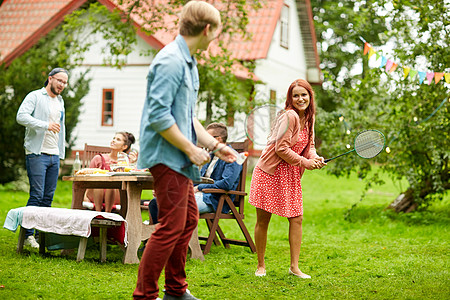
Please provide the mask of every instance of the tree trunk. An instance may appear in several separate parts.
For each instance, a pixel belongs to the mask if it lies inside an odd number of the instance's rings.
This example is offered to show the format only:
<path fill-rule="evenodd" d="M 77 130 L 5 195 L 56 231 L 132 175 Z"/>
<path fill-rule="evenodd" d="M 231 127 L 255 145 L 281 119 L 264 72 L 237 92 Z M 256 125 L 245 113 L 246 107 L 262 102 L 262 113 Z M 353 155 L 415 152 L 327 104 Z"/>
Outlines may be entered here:
<path fill-rule="evenodd" d="M 208 99 L 207 97 L 206 106 L 206 116 L 205 125 L 207 125 L 211 123 L 212 117 L 212 96 L 210 93 Z"/>
<path fill-rule="evenodd" d="M 391 209 L 398 213 L 403 212 L 408 213 L 416 210 L 418 206 L 418 205 L 414 200 L 413 196 L 411 195 L 413 194 L 411 189 L 408 189 L 407 191 L 399 195 L 387 208 L 387 209 Z"/>

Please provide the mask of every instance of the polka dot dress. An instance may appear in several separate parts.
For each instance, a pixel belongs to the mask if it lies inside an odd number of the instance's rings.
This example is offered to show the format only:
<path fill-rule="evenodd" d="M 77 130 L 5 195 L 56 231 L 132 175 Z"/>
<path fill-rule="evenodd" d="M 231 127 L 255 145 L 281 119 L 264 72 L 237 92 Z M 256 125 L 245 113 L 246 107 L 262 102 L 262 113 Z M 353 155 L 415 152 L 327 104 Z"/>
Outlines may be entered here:
<path fill-rule="evenodd" d="M 255 167 L 252 177 L 249 199 L 249 203 L 254 206 L 271 213 L 284 217 L 295 217 L 303 215 L 302 193 L 301 182 L 300 167 L 291 165 L 283 161 L 276 168 L 274 175 L 269 174 L 265 172 L 258 167 Z M 300 132 L 299 141 L 292 148 L 293 151 L 300 154 L 306 146 L 308 141 L 308 132 L 306 127 Z"/>

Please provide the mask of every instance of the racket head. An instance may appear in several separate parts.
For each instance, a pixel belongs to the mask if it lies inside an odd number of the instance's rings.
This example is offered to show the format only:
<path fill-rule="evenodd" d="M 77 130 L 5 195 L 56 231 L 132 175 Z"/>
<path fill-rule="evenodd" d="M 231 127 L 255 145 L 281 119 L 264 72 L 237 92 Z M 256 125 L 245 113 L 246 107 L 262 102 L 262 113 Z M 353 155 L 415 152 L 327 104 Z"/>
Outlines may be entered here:
<path fill-rule="evenodd" d="M 383 133 L 377 130 L 369 129 L 371 130 L 365 130 L 359 133 L 355 138 L 354 145 L 354 149 L 358 156 L 365 158 L 372 158 L 376 156 L 384 149 L 385 145 L 385 137 Z"/>
<path fill-rule="evenodd" d="M 255 108 L 248 113 L 245 120 L 245 131 L 246 135 L 255 145 L 264 146 L 274 143 L 282 137 L 286 132 L 289 126 L 289 119 L 284 109 L 274 104 L 269 104 L 265 105 L 262 105 Z"/>

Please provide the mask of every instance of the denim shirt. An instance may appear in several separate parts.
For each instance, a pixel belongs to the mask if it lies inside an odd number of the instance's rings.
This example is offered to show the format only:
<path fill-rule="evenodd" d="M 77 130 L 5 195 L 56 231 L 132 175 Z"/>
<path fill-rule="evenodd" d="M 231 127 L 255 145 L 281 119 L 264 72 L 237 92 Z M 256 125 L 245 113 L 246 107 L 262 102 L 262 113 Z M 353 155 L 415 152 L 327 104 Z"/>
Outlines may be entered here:
<path fill-rule="evenodd" d="M 41 154 L 41 150 L 44 139 L 45 133 L 48 129 L 49 123 L 50 108 L 48 94 L 44 86 L 39 90 L 31 91 L 25 98 L 19 108 L 16 117 L 16 121 L 20 124 L 26 127 L 24 142 L 24 148 L 29 151 L 35 154 Z M 59 95 L 57 96 L 62 108 L 60 123 L 61 127 L 58 144 L 60 160 L 65 158 L 65 115 L 64 102 L 62 97 Z"/>
<path fill-rule="evenodd" d="M 240 174 L 242 170 L 242 165 L 239 165 L 237 162 L 229 163 L 219 159 L 216 164 L 212 173 L 211 174 L 210 178 L 214 180 L 214 184 L 201 184 L 197 185 L 198 190 L 200 191 L 211 188 L 214 189 L 220 189 L 228 191 L 232 190 L 236 190 L 239 183 L 240 178 Z M 217 208 L 221 194 L 203 193 L 203 201 L 207 204 L 211 204 L 216 212 Z M 202 167 L 201 171 L 201 175 L 205 176 L 207 170 L 211 162 L 209 162 Z M 229 205 L 225 202 L 221 213 L 228 213 L 230 209 Z M 234 201 L 236 195 L 230 195 L 231 200 Z M 211 161 L 215 155 L 211 154 Z M 227 146 L 231 147 L 230 145 Z"/>
<path fill-rule="evenodd" d="M 158 164 L 163 164 L 175 171 L 195 181 L 199 181 L 200 177 L 198 167 L 194 165 L 185 167 L 191 160 L 180 150 L 171 144 L 161 136 L 160 132 L 166 130 L 176 123 L 184 136 L 196 145 L 197 139 L 193 124 L 195 107 L 199 86 L 199 78 L 196 60 L 190 55 L 188 46 L 182 36 L 178 35 L 175 40 L 162 49 L 155 57 L 150 67 L 147 79 L 147 93 L 142 115 L 140 129 L 140 153 L 138 159 L 138 168 L 150 168 Z"/>

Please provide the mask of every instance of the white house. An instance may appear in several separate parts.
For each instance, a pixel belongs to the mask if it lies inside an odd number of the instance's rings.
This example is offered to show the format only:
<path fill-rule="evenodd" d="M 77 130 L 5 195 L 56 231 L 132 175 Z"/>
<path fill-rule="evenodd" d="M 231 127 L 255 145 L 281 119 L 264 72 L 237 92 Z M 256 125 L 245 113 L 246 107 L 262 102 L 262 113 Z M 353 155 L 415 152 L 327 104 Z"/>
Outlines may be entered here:
<path fill-rule="evenodd" d="M 250 22 L 247 30 L 254 34 L 251 41 L 234 43 L 229 48 L 238 59 L 255 61 L 256 67 L 254 73 L 265 85 L 257 85 L 258 96 L 270 99 L 280 99 L 284 97 L 291 82 L 298 78 L 303 78 L 314 84 L 321 84 L 321 78 L 310 0 L 265 0 L 263 8 L 249 14 Z M 138 55 L 143 50 L 160 49 L 172 39 L 159 34 L 152 36 L 138 34 L 138 49 L 128 56 L 126 66 L 120 69 L 104 66 L 98 47 L 93 47 L 86 55 L 82 68 L 90 68 L 91 81 L 89 94 L 84 98 L 79 122 L 74 132 L 77 138 L 74 150 L 82 150 L 85 143 L 97 145 L 108 145 L 116 131 L 131 131 L 138 139 L 141 113 L 145 97 L 147 73 L 152 57 Z M 87 0 L 5 0 L 0 8 L 0 60 L 7 64 L 25 52 L 41 38 L 62 22 L 64 16 L 79 8 Z M 99 0 L 100 3 L 111 9 L 117 6 L 110 0 Z M 202 117 L 202 107 L 198 107 L 198 117 Z"/>

